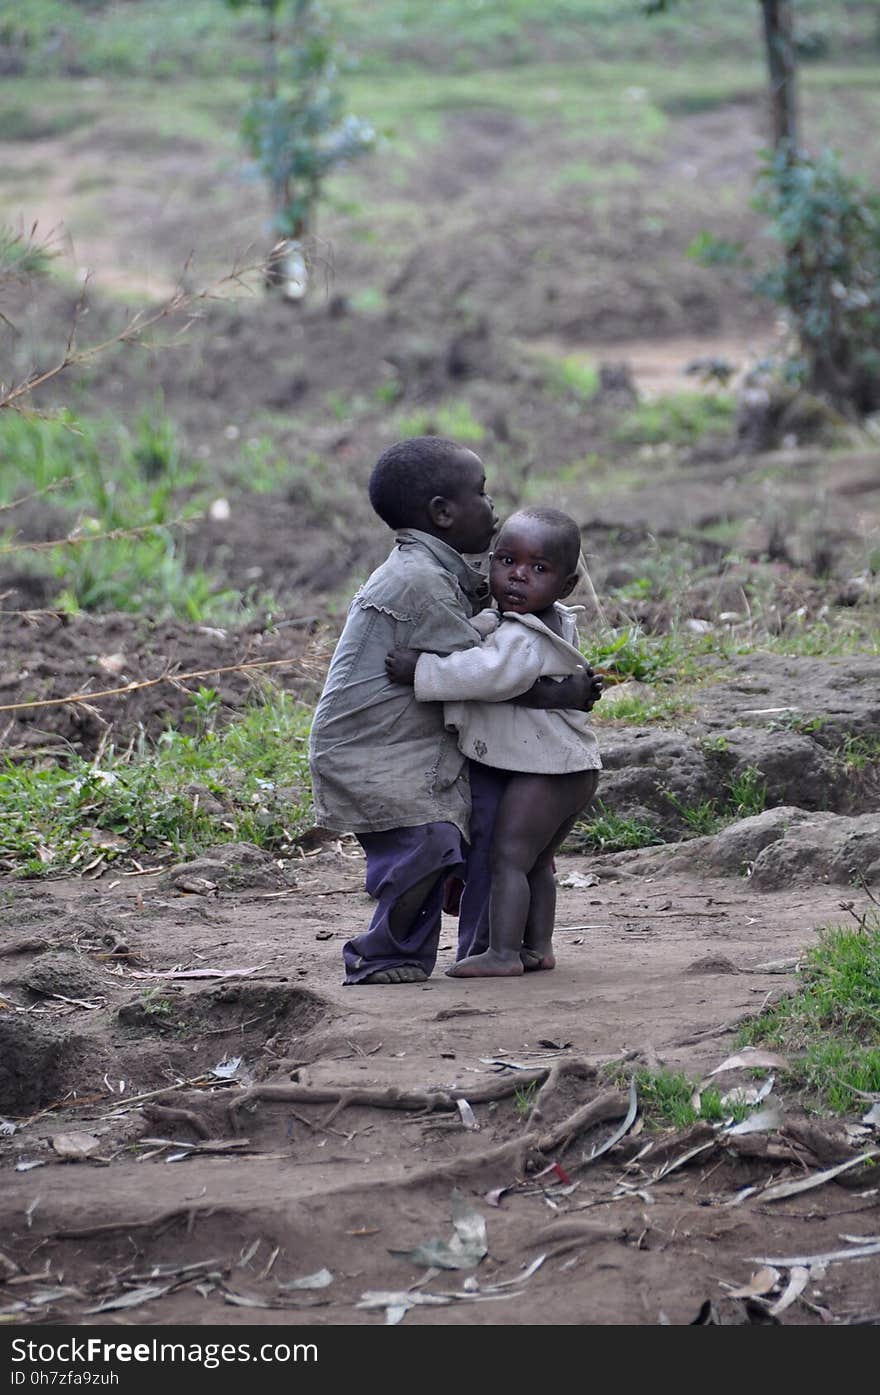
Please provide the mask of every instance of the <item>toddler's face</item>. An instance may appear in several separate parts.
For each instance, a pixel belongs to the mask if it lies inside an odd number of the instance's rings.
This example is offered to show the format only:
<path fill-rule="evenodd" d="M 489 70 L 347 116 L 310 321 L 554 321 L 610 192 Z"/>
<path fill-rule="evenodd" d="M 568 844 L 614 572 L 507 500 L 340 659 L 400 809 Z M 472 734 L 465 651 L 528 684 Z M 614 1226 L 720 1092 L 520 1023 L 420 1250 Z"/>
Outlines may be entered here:
<path fill-rule="evenodd" d="M 537 614 L 548 609 L 572 589 L 572 575 L 566 565 L 558 539 L 552 527 L 528 515 L 515 515 L 503 525 L 491 558 L 489 578 L 492 595 L 501 610 L 524 614 Z"/>

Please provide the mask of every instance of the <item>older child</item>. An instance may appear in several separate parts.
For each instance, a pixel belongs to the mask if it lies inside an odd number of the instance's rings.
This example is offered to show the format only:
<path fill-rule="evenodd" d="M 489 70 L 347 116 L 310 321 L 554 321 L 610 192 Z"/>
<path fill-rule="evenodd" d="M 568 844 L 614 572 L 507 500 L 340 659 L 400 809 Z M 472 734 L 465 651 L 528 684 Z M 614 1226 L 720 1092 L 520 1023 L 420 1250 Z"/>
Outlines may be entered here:
<path fill-rule="evenodd" d="M 367 855 L 367 888 L 378 901 L 369 929 L 343 946 L 347 983 L 382 984 L 424 981 L 434 967 L 439 939 L 443 881 L 451 873 L 463 874 L 469 882 L 462 904 L 464 935 L 473 935 L 488 900 L 488 871 L 481 872 L 465 840 L 487 847 L 498 795 L 491 786 L 472 812 L 467 761 L 445 727 L 441 703 L 417 702 L 412 691 L 388 681 L 384 657 L 393 646 L 448 655 L 479 642 L 470 620 L 489 598 L 485 580 L 461 555 L 485 552 L 497 522 L 481 462 L 473 452 L 443 438 L 423 437 L 400 442 L 383 453 L 372 471 L 368 493 L 375 512 L 396 532 L 395 548 L 354 598 L 313 722 L 309 748 L 316 818 L 324 827 L 355 832 Z M 565 685 L 538 684 L 520 700 L 526 705 L 591 706 L 597 690 L 586 666 Z"/>
<path fill-rule="evenodd" d="M 446 657 L 395 649 L 385 659 L 389 676 L 398 683 L 413 682 L 418 701 L 444 701 L 446 725 L 457 731 L 460 751 L 482 765 L 510 773 L 502 792 L 492 839 L 488 949 L 464 956 L 448 973 L 455 977 L 521 975 L 525 968 L 551 969 L 555 964 L 552 947 L 556 895 L 552 856 L 594 795 L 601 764 L 596 740 L 584 711 L 534 711 L 509 701 L 542 679 L 573 674 L 581 664 L 573 611 L 560 603 L 576 586 L 581 536 L 575 521 L 555 509 L 527 509 L 513 515 L 503 526 L 490 561 L 490 591 L 502 614 L 493 627 L 477 616 L 485 637 L 481 645 Z"/>

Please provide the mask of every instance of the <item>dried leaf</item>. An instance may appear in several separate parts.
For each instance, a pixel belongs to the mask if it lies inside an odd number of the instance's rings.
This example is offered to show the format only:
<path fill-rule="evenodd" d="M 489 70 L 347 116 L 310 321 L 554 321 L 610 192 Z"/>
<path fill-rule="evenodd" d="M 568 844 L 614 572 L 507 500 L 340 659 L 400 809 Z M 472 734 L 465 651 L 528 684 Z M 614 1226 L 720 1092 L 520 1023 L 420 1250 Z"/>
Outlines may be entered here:
<path fill-rule="evenodd" d="M 748 1283 L 738 1288 L 734 1287 L 728 1289 L 728 1296 L 732 1298 L 751 1298 L 758 1297 L 768 1294 L 779 1284 L 781 1277 L 780 1272 L 775 1268 L 765 1266 L 753 1273 Z"/>
<path fill-rule="evenodd" d="M 405 1291 L 370 1291 L 363 1293 L 361 1299 L 355 1306 L 360 1309 L 386 1308 L 386 1323 L 391 1326 L 399 1323 L 411 1308 L 418 1305 L 447 1306 L 454 1301 L 451 1297 L 430 1294 L 413 1290 Z"/>
<path fill-rule="evenodd" d="M 739 1052 L 727 1058 L 711 1072 L 708 1079 L 728 1070 L 747 1068 L 776 1068 L 784 1070 L 790 1069 L 790 1063 L 786 1058 L 776 1053 L 758 1048 L 747 1047 Z"/>
<path fill-rule="evenodd" d="M 557 885 L 564 888 L 585 889 L 597 886 L 601 883 L 599 877 L 592 873 L 585 875 L 578 872 L 574 871 L 557 880 Z"/>
<path fill-rule="evenodd" d="M 634 1081 L 631 1080 L 629 1101 L 627 1113 L 622 1123 L 604 1143 L 593 1149 L 588 1158 L 582 1159 L 584 1163 L 591 1162 L 610 1150 L 630 1129 L 636 1117 L 638 1106 L 637 1094 Z"/>
<path fill-rule="evenodd" d="M 296 1290 L 316 1290 L 328 1287 L 333 1281 L 333 1274 L 326 1268 L 322 1268 L 314 1273 L 294 1280 L 283 1282 L 278 1282 L 278 1288 L 283 1291 Z"/>
<path fill-rule="evenodd" d="M 810 1279 L 810 1272 L 807 1267 L 795 1266 L 791 1269 L 787 1286 L 784 1292 L 777 1302 L 771 1306 L 768 1310 L 772 1316 L 777 1316 L 791 1306 L 805 1289 Z"/>
<path fill-rule="evenodd" d="M 764 1108 L 752 1114 L 740 1122 L 722 1131 L 722 1136 L 739 1136 L 759 1132 L 771 1131 L 777 1129 L 783 1121 L 783 1110 L 777 1102 L 769 1102 Z"/>
<path fill-rule="evenodd" d="M 877 1156 L 880 1150 L 871 1149 L 845 1162 L 815 1174 L 810 1177 L 787 1183 L 783 1183 L 772 1186 L 760 1194 L 762 1202 L 778 1200 L 810 1190 L 823 1185 L 842 1173 Z"/>
<path fill-rule="evenodd" d="M 488 1252 L 485 1218 L 476 1211 L 465 1196 L 456 1189 L 452 1195 L 453 1221 L 454 1234 L 448 1242 L 435 1237 L 409 1251 L 390 1250 L 391 1255 L 409 1260 L 418 1265 L 448 1270 L 457 1270 L 476 1267 Z"/>
<path fill-rule="evenodd" d="M 880 1241 L 868 1245 L 813 1255 L 779 1258 L 750 1257 L 753 1262 L 786 1268 L 805 1267 L 811 1270 L 815 1278 L 819 1278 L 818 1267 L 826 1264 L 869 1257 L 880 1253 Z"/>
<path fill-rule="evenodd" d="M 472 1130 L 479 1130 L 479 1125 L 474 1115 L 472 1108 L 466 1099 L 459 1098 L 456 1102 L 462 1123 L 465 1129 Z"/>
<path fill-rule="evenodd" d="M 239 1056 L 238 1057 L 226 1058 L 213 1068 L 210 1073 L 211 1075 L 221 1079 L 233 1079 L 243 1064 L 243 1057 Z"/>
<path fill-rule="evenodd" d="M 136 1307 L 144 1303 L 157 1299 L 170 1291 L 171 1285 L 162 1286 L 148 1285 L 130 1291 L 85 1310 L 88 1315 L 106 1311 Z"/>
<path fill-rule="evenodd" d="M 100 1140 L 95 1136 L 83 1131 L 71 1131 L 54 1135 L 51 1141 L 54 1151 L 63 1159 L 76 1161 L 84 1159 L 96 1153 L 100 1147 Z"/>

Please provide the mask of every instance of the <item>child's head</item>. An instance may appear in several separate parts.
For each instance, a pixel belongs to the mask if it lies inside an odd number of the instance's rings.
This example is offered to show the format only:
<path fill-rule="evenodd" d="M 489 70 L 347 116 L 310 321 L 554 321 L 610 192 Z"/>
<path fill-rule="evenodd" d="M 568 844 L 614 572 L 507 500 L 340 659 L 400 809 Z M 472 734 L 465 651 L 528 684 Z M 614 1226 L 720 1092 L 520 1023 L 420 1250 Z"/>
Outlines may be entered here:
<path fill-rule="evenodd" d="M 437 536 L 459 552 L 478 553 L 488 548 L 497 522 L 492 501 L 485 491 L 485 475 L 482 463 L 474 453 L 452 441 L 437 437 L 418 437 L 399 442 L 384 452 L 373 468 L 369 483 L 369 497 L 374 510 L 393 529 L 414 528 Z"/>
<path fill-rule="evenodd" d="M 525 614 L 539 614 L 550 609 L 555 602 L 569 595 L 577 583 L 581 544 L 580 528 L 572 518 L 556 509 L 534 508 L 518 511 L 504 523 L 496 541 L 491 558 L 489 579 L 492 595 L 501 610 Z"/>

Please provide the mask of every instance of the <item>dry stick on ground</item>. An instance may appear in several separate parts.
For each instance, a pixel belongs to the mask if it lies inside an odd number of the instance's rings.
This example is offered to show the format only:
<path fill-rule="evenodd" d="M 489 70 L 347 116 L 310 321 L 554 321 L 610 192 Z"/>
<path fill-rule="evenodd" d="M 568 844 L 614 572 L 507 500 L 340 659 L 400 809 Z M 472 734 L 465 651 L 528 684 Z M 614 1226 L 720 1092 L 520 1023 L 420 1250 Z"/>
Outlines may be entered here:
<path fill-rule="evenodd" d="M 222 290 L 236 285 L 245 287 L 244 277 L 250 273 L 266 272 L 266 260 L 252 264 L 233 265 L 232 270 L 202 290 L 188 291 L 180 283 L 168 300 L 151 313 L 137 312 L 121 330 L 96 343 L 84 348 L 76 348 L 76 335 L 86 307 L 86 296 L 89 282 L 87 277 L 75 308 L 66 346 L 57 362 L 47 369 L 37 370 L 24 380 L 9 387 L 0 384 L 0 409 L 19 409 L 23 399 L 70 367 L 89 362 L 117 344 L 142 344 L 146 333 L 164 320 L 186 313 L 190 317 L 177 333 L 183 334 L 197 316 L 195 308 L 213 300 L 223 299 Z M 188 273 L 188 261 L 183 274 Z"/>
<path fill-rule="evenodd" d="M 244 672 L 288 665 L 298 665 L 309 676 L 312 662 L 318 662 L 320 656 L 316 655 L 311 659 L 292 658 L 249 662 L 184 673 L 166 673 L 154 679 L 137 681 L 112 689 L 78 693 L 59 698 L 35 700 L 13 704 L 0 705 L 0 712 L 91 702 L 108 697 L 126 696 L 135 691 L 167 683 L 178 685 L 188 680 L 232 672 Z"/>

